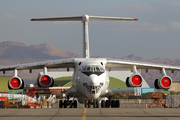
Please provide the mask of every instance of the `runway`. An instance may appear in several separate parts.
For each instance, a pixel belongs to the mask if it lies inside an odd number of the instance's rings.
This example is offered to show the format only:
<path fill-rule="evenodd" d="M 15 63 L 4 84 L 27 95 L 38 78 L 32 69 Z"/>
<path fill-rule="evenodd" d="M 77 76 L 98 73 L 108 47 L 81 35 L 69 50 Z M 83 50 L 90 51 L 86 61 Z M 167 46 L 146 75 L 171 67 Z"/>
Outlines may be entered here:
<path fill-rule="evenodd" d="M 30 120 L 60 120 L 58 119 L 65 120 L 117 120 L 121 119 L 122 120 L 179 120 L 180 118 L 180 109 L 178 108 L 75 108 L 69 108 L 65 109 L 60 108 L 62 109 L 0 109 L 0 119 L 3 120 L 25 120 L 23 119 Z"/>

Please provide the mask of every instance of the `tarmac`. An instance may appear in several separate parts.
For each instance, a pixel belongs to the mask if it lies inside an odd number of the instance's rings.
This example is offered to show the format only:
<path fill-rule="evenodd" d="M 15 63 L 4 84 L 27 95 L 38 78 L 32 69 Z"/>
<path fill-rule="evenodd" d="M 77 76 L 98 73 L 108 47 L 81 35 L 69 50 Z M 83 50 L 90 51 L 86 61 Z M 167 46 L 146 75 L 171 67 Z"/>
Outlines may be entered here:
<path fill-rule="evenodd" d="M 60 120 L 109 120 L 180 120 L 180 109 L 178 108 L 62 108 L 58 109 L 53 108 L 39 109 L 30 109 L 24 108 L 20 109 L 14 108 L 10 108 L 12 109 L 0 109 L 0 120 Z"/>

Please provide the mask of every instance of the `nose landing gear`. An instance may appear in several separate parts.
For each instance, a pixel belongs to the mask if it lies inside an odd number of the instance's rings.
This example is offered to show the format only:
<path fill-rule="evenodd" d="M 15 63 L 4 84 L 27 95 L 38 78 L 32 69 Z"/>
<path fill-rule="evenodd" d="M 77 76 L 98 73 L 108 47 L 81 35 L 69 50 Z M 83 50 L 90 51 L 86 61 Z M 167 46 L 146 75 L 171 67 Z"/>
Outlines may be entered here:
<path fill-rule="evenodd" d="M 99 102 L 100 101 L 96 100 L 91 101 L 93 100 L 87 100 L 89 101 L 85 100 L 85 104 L 84 102 L 85 107 L 91 108 L 91 105 L 93 105 L 93 108 L 99 108 Z"/>
<path fill-rule="evenodd" d="M 119 100 L 111 100 L 110 96 L 109 99 L 110 100 L 102 100 L 101 103 L 101 108 L 111 108 L 109 107 L 114 108 L 119 108 L 120 106 Z M 94 101 L 90 100 L 86 101 L 88 100 L 86 100 L 84 104 L 86 108 L 91 108 L 91 105 L 93 105 L 93 108 L 99 108 L 99 101 L 97 100 L 92 100 Z"/>

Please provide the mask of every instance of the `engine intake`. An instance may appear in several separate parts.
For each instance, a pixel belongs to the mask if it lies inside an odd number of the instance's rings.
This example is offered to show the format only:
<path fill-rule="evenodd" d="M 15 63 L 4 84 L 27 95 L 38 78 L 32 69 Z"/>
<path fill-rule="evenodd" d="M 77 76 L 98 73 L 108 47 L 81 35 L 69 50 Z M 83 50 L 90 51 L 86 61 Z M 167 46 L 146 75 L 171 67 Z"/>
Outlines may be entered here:
<path fill-rule="evenodd" d="M 126 86 L 129 87 L 141 87 L 142 85 L 142 76 L 139 74 L 133 74 L 132 76 L 128 77 L 127 76 L 126 82 Z"/>
<path fill-rule="evenodd" d="M 172 79 L 168 76 L 164 76 L 160 79 L 156 79 L 154 83 L 154 85 L 156 89 L 169 89 L 172 83 Z"/>
<path fill-rule="evenodd" d="M 15 90 L 19 89 L 23 89 L 24 87 L 24 82 L 21 78 L 13 76 L 8 82 L 8 88 L 11 89 Z"/>
<path fill-rule="evenodd" d="M 42 75 L 41 75 L 38 80 L 37 82 L 39 87 L 52 87 L 54 83 L 54 79 L 48 75 L 46 74 Z"/>

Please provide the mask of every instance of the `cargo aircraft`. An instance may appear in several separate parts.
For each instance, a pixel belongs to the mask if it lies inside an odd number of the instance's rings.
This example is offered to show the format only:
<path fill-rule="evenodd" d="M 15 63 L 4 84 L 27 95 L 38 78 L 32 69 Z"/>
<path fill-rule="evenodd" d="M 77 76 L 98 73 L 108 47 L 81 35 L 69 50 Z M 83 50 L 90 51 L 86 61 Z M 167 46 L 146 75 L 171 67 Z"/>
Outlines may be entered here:
<path fill-rule="evenodd" d="M 66 17 L 48 18 L 43 18 L 31 19 L 31 21 L 81 21 L 83 25 L 83 58 L 74 58 L 45 61 L 33 63 L 24 64 L 20 64 L 8 66 L 0 67 L 0 71 L 3 71 L 4 75 L 6 71 L 10 71 L 10 70 L 14 71 L 14 75 L 8 82 L 8 87 L 11 89 L 23 89 L 24 85 L 24 81 L 18 76 L 18 70 L 29 70 L 31 74 L 33 69 L 43 69 L 43 73 L 36 81 L 39 87 L 52 87 L 54 82 L 53 78 L 48 74 L 48 69 L 65 68 L 70 69 L 68 68 L 73 68 L 74 72 L 72 76 L 72 87 L 66 92 L 67 98 L 66 100 L 60 100 L 59 105 L 60 108 L 66 108 L 68 104 L 71 107 L 77 108 L 77 101 L 84 104 L 89 107 L 93 104 L 94 109 L 99 107 L 99 102 L 103 96 L 109 98 L 108 100 L 101 100 L 101 108 L 108 108 L 119 107 L 119 101 L 110 100 L 113 94 L 112 90 L 108 88 L 110 80 L 109 78 L 108 71 L 112 68 L 127 68 L 132 71 L 132 75 L 126 78 L 126 85 L 129 87 L 140 87 L 142 84 L 142 77 L 138 70 L 139 69 L 144 69 L 147 73 L 149 69 L 159 70 L 162 76 L 161 78 L 155 80 L 154 84 L 156 89 L 165 89 L 165 90 L 169 89 L 172 83 L 172 79 L 166 74 L 166 70 L 170 70 L 173 74 L 175 70 L 176 71 L 180 71 L 180 67 L 174 66 L 149 63 L 133 61 L 123 60 L 119 59 L 103 58 L 90 58 L 89 47 L 89 43 L 88 22 L 91 21 L 106 20 L 119 21 L 117 20 L 124 21 L 124 20 L 131 21 L 136 21 L 139 19 L 135 18 L 116 17 L 94 16 L 85 15 L 81 16 Z M 77 100 L 70 101 L 69 98 L 77 98 Z"/>

